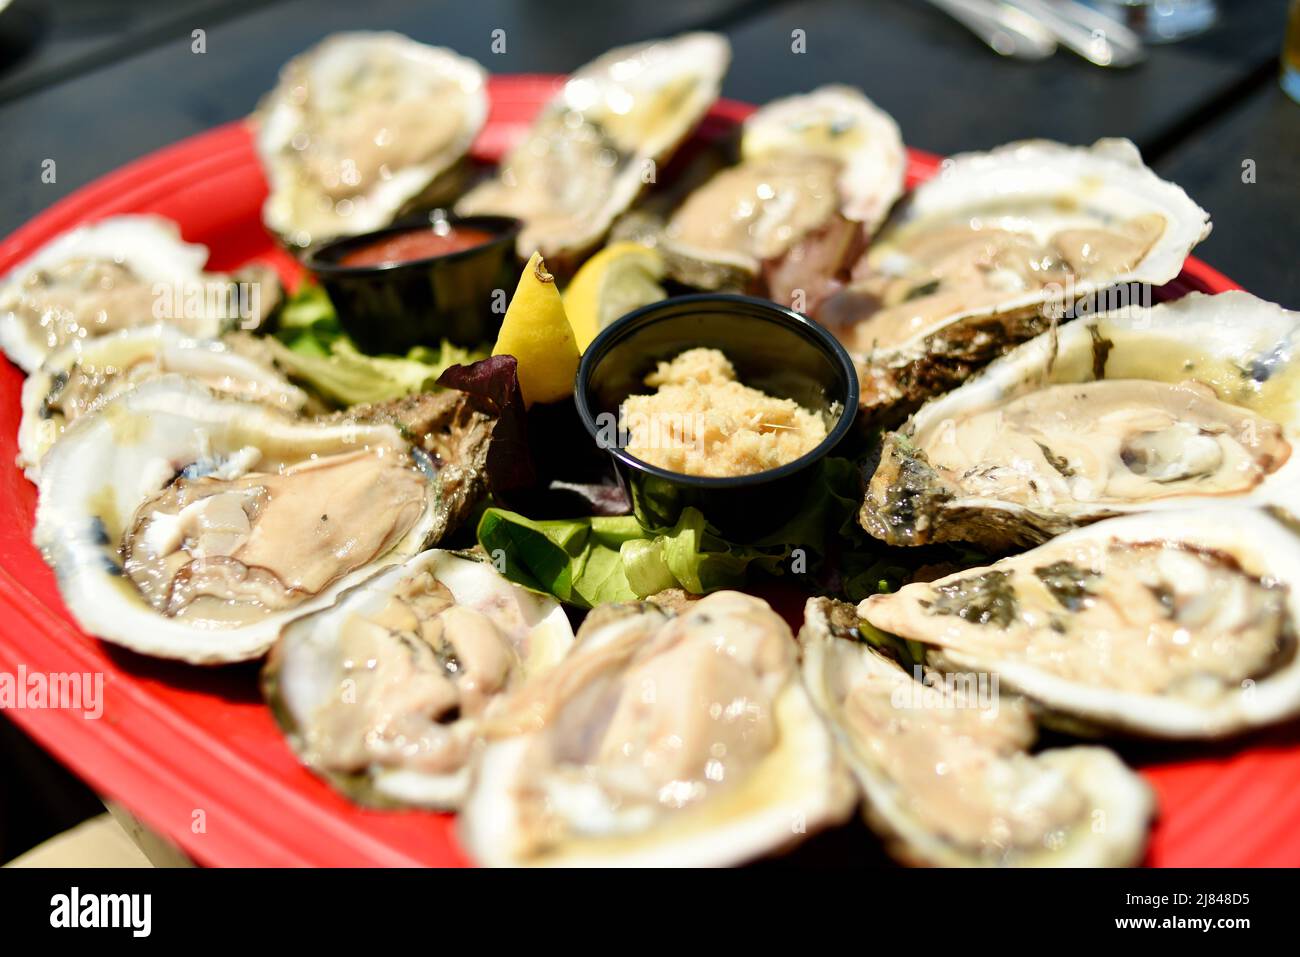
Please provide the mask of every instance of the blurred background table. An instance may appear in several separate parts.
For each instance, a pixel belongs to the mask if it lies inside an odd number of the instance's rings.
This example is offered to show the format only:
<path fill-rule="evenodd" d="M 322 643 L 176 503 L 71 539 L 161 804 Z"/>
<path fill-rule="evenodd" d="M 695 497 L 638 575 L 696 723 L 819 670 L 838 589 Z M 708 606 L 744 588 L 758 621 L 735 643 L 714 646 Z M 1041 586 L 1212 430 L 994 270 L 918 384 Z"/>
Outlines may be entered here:
<path fill-rule="evenodd" d="M 1300 106 L 1286 98 L 1276 82 L 1288 0 L 1220 0 L 1220 23 L 1209 32 L 1176 44 L 1150 47 L 1147 63 L 1126 72 L 1098 69 L 1064 51 L 1038 64 L 1001 60 L 955 22 L 918 0 L 656 0 L 652 3 L 526 0 L 366 0 L 15 0 L 0 18 L 0 236 L 96 177 L 163 145 L 248 114 L 286 60 L 330 32 L 351 29 L 393 29 L 474 57 L 492 72 L 567 72 L 614 45 L 691 29 L 717 29 L 730 37 L 735 55 L 723 94 L 756 103 L 832 81 L 857 85 L 899 121 L 907 144 L 940 153 L 986 148 L 1033 135 L 1086 144 L 1103 135 L 1134 139 L 1156 171 L 1180 184 L 1213 216 L 1215 232 L 1196 254 L 1262 297 L 1300 309 Z M 93 799 L 7 725 L 0 728 L 0 862 L 97 809 Z M 55 182 L 42 182 L 43 162 L 55 160 Z M 505 52 L 492 52 L 494 31 L 504 30 Z M 195 52 L 195 30 L 203 31 L 204 52 Z"/>

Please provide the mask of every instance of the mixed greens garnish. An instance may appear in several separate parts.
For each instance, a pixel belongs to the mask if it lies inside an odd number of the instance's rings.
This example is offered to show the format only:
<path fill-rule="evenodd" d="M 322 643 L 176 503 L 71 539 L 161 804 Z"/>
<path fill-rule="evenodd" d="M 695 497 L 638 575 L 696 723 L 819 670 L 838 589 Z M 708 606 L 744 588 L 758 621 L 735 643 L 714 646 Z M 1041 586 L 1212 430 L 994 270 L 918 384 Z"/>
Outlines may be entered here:
<path fill-rule="evenodd" d="M 327 400 L 342 406 L 386 401 L 437 388 L 438 377 L 452 365 L 471 363 L 488 355 L 486 349 L 466 349 L 444 340 L 437 347 L 417 346 L 403 356 L 368 355 L 360 351 L 341 328 L 334 309 L 323 289 L 313 283 L 303 282 L 281 310 L 276 337 L 268 339 L 275 363 L 290 377 L 312 389 Z"/>

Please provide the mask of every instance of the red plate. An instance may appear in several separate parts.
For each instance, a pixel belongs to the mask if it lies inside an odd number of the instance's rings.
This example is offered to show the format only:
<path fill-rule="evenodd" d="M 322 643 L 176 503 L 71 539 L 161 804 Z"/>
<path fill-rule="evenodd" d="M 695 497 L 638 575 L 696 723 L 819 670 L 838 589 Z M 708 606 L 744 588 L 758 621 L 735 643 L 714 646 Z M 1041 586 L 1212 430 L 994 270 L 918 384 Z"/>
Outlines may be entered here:
<path fill-rule="evenodd" d="M 451 816 L 417 812 L 373 812 L 351 805 L 298 765 L 260 700 L 253 666 L 206 670 L 146 659 L 98 642 L 79 631 L 62 604 L 52 575 L 30 543 L 36 493 L 17 468 L 5 466 L 0 478 L 0 672 L 103 673 L 105 713 L 98 721 L 67 710 L 11 710 L 8 715 L 102 794 L 119 800 L 201 862 L 210 865 L 457 865 L 466 863 L 454 840 Z M 1300 725 L 1291 725 L 1240 745 L 1143 750 L 1129 753 L 1159 794 L 1160 816 L 1147 862 L 1165 866 L 1298 865 L 1300 853 Z M 297 267 L 268 237 L 259 220 L 266 187 L 245 126 L 233 123 L 149 155 L 89 185 L 37 217 L 0 244 L 0 275 L 49 240 L 79 224 L 126 212 L 153 212 L 176 220 L 187 240 L 204 243 L 212 250 L 211 268 L 228 269 L 254 259 L 272 262 L 291 280 Z M 556 77 L 494 77 L 490 118 L 474 155 L 494 161 L 522 131 L 559 81 Z M 0 461 L 14 461 L 22 375 L 15 367 L 0 363 Z M 1218 291 L 1237 287 L 1229 279 L 1191 258 L 1177 284 L 1183 289 Z M 700 136 L 717 135 L 753 108 L 723 101 L 709 114 Z M 933 174 L 937 158 L 912 151 L 908 171 L 909 187 Z"/>

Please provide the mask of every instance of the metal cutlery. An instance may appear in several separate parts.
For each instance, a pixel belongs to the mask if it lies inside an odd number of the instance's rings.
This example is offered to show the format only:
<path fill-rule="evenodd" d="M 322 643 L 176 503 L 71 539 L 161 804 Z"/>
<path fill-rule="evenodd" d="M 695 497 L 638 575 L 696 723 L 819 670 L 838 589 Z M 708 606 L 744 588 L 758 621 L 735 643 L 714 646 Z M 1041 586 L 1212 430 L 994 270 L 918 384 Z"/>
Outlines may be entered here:
<path fill-rule="evenodd" d="M 999 2 L 984 0 L 928 0 L 931 4 L 962 24 L 998 54 L 1017 59 L 1040 60 L 1050 56 L 1056 51 L 1057 44 L 1052 34 L 1039 23 L 1024 12 Z"/>
<path fill-rule="evenodd" d="M 1141 39 L 1124 24 L 1076 0 L 1003 0 L 1036 20 L 1064 46 L 1096 65 L 1106 67 L 1130 67 L 1146 58 Z"/>
<path fill-rule="evenodd" d="M 928 0 L 932 4 L 957 20 L 1000 55 L 1018 59 L 1039 60 L 1051 56 L 1059 43 L 1096 65 L 1106 67 L 1127 67 L 1142 61 L 1146 55 L 1141 39 L 1123 23 L 1077 0 Z"/>

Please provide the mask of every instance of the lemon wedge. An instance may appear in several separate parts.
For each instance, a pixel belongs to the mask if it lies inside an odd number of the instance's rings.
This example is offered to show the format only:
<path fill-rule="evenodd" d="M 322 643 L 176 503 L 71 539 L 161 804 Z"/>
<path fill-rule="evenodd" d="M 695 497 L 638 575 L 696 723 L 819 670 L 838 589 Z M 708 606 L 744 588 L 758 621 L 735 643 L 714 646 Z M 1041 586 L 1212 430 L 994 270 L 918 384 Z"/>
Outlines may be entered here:
<path fill-rule="evenodd" d="M 555 402 L 572 395 L 579 358 L 579 350 L 558 289 L 540 254 L 535 252 L 525 267 L 506 313 L 492 355 L 511 355 L 516 358 L 519 382 L 526 405 Z"/>
<path fill-rule="evenodd" d="M 589 260 L 581 267 L 564 293 L 564 306 L 574 331 L 579 351 L 584 351 L 600 330 L 631 310 L 664 299 L 666 294 L 660 283 L 665 273 L 664 261 L 656 250 L 634 242 L 624 241 L 611 244 Z"/>

